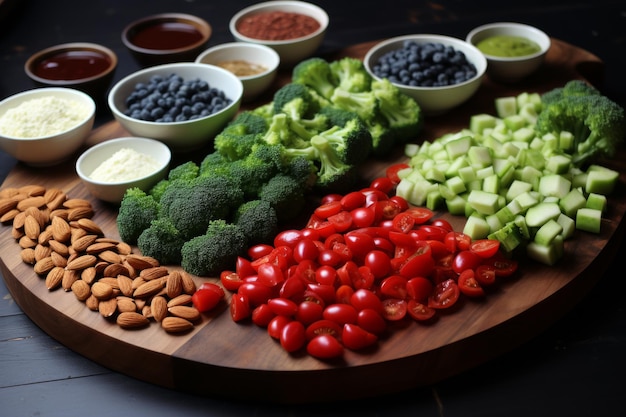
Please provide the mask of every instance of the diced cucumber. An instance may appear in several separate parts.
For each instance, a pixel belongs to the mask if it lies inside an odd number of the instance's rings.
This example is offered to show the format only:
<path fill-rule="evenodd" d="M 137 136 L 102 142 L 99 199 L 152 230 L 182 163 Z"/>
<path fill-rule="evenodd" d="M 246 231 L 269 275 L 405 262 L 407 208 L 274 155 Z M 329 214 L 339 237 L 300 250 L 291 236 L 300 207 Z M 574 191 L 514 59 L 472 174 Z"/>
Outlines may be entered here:
<path fill-rule="evenodd" d="M 518 110 L 517 103 L 517 97 L 513 96 L 509 96 L 505 97 L 500 97 L 496 98 L 494 102 L 496 111 L 496 115 L 500 118 L 506 118 L 510 116 L 517 115 Z"/>
<path fill-rule="evenodd" d="M 606 195 L 611 194 L 617 183 L 619 176 L 619 172 L 608 168 L 597 165 L 591 165 L 587 171 L 587 177 L 585 185 L 585 189 L 587 193 L 596 193 Z"/>
<path fill-rule="evenodd" d="M 454 215 L 465 215 L 466 206 L 467 202 L 462 196 L 457 195 L 452 198 L 445 200 L 447 208 L 450 213 Z"/>
<path fill-rule="evenodd" d="M 546 223 L 549 219 L 557 219 L 561 212 L 558 203 L 541 202 L 529 208 L 526 213 L 526 221 L 529 227 L 539 227 Z"/>
<path fill-rule="evenodd" d="M 473 239 L 479 239 L 486 238 L 490 232 L 490 228 L 488 223 L 485 218 L 475 213 L 468 217 L 466 223 L 464 227 L 463 232 L 469 236 Z"/>
<path fill-rule="evenodd" d="M 556 174 L 549 174 L 551 175 L 546 175 L 540 178 L 538 191 L 545 196 L 553 196 L 558 198 L 562 198 L 570 191 L 571 187 L 571 181 L 564 177 L 560 175 Z"/>
<path fill-rule="evenodd" d="M 561 226 L 563 228 L 562 235 L 564 239 L 568 239 L 573 236 L 576 229 L 575 219 L 564 214 L 561 214 L 556 220 Z"/>
<path fill-rule="evenodd" d="M 607 198 L 605 195 L 594 193 L 590 193 L 587 198 L 585 207 L 599 210 L 603 212 L 605 211 L 608 203 Z"/>
<path fill-rule="evenodd" d="M 555 154 L 557 155 L 552 155 L 548 157 L 545 169 L 553 173 L 561 175 L 566 174 L 569 170 L 571 166 L 571 157 L 565 155 L 559 154 Z"/>
<path fill-rule="evenodd" d="M 541 245 L 547 246 L 553 243 L 554 239 L 562 233 L 563 229 L 560 223 L 553 219 L 550 219 L 539 228 L 535 234 L 534 238 L 534 242 Z"/>
<path fill-rule="evenodd" d="M 577 188 L 572 188 L 569 193 L 559 200 L 559 206 L 562 212 L 569 217 L 574 218 L 578 209 L 586 206 L 587 200 L 580 190 Z"/>
<path fill-rule="evenodd" d="M 511 201 L 515 198 L 521 194 L 528 192 L 532 190 L 532 185 L 531 183 L 519 180 L 514 180 L 507 191 L 506 196 L 507 201 Z"/>
<path fill-rule="evenodd" d="M 589 208 L 582 208 L 577 211 L 576 216 L 576 229 L 594 233 L 599 233 L 601 228 L 602 212 L 603 211 L 595 209 Z"/>
<path fill-rule="evenodd" d="M 479 134 L 483 133 L 485 129 L 490 128 L 494 128 L 497 123 L 497 119 L 493 115 L 487 114 L 475 114 L 470 119 L 469 128 L 471 132 Z"/>
<path fill-rule="evenodd" d="M 499 201 L 500 203 L 499 194 L 491 193 L 480 190 L 472 190 L 469 194 L 467 201 L 467 203 L 479 213 L 486 215 L 496 213 L 500 208 Z"/>
<path fill-rule="evenodd" d="M 564 249 L 564 243 L 562 238 L 558 237 L 549 245 L 542 245 L 535 242 L 530 242 L 526 247 L 527 254 L 530 258 L 547 265 L 554 265 L 561 259 Z"/>
<path fill-rule="evenodd" d="M 491 152 L 489 147 L 483 146 L 471 146 L 468 151 L 467 155 L 471 164 L 479 168 L 483 168 L 492 164 L 492 157 Z"/>
<path fill-rule="evenodd" d="M 463 156 L 467 154 L 472 144 L 472 138 L 469 136 L 464 136 L 449 142 L 445 146 L 445 150 L 450 160 L 454 159 L 460 156 Z"/>

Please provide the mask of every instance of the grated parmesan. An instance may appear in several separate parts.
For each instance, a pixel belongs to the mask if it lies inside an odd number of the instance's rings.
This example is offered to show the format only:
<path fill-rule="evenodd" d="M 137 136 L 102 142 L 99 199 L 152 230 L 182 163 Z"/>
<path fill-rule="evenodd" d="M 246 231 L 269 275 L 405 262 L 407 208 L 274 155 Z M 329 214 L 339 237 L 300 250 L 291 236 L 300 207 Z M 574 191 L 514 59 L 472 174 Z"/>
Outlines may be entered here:
<path fill-rule="evenodd" d="M 152 157 L 129 148 L 122 148 L 114 153 L 112 156 L 103 162 L 91 173 L 90 178 L 100 182 L 114 183 L 127 181 L 143 177 L 156 171 L 159 167 L 158 162 Z"/>
<path fill-rule="evenodd" d="M 23 102 L 19 105 L 6 111 L 0 118 L 0 132 L 4 135 L 19 138 L 32 138 L 52 135 L 70 129 L 85 120 L 89 114 L 89 108 L 74 100 L 61 98 L 53 96 L 46 96 L 32 99 Z"/>

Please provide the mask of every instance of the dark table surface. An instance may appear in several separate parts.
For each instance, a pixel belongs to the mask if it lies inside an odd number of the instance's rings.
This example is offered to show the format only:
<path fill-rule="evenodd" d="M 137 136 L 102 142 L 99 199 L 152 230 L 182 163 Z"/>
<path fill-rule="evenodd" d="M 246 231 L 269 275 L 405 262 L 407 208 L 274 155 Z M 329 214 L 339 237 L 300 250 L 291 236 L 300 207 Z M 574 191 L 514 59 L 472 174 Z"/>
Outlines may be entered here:
<path fill-rule="evenodd" d="M 139 381 L 105 368 L 71 351 L 41 331 L 17 306 L 0 278 L 0 417 L 87 415 L 91 417 L 116 415 L 185 416 L 315 416 L 319 415 L 368 416 L 610 416 L 626 414 L 624 375 L 626 371 L 626 304 L 623 259 L 617 259 L 589 294 L 572 310 L 544 332 L 521 346 L 474 369 L 436 384 L 388 396 L 343 403 L 291 406 L 225 401 L 208 395 L 202 397 L 174 391 Z M 605 94 L 624 105 L 626 97 L 626 3 L 620 0 L 525 0 L 517 2 L 474 0 L 407 1 L 403 0 L 374 1 L 316 0 L 330 14 L 331 23 L 320 53 L 330 52 L 353 44 L 411 33 L 436 33 L 463 38 L 474 26 L 495 21 L 515 21 L 539 26 L 553 37 L 570 43 L 595 54 L 606 63 L 605 81 L 601 88 Z M 139 69 L 121 43 L 120 34 L 124 26 L 134 19 L 158 12 L 189 12 L 205 18 L 214 27 L 210 45 L 231 41 L 227 26 L 230 17 L 251 1 L 169 0 L 59 0 L 0 0 L 0 99 L 33 87 L 23 71 L 23 64 L 33 52 L 58 43 L 84 41 L 104 44 L 115 51 L 119 58 L 116 80 Z M 0 150 L 0 183 L 17 162 Z M 98 115 L 97 126 L 110 121 L 111 115 L 105 110 Z M 623 242 L 618 254 L 626 254 Z"/>

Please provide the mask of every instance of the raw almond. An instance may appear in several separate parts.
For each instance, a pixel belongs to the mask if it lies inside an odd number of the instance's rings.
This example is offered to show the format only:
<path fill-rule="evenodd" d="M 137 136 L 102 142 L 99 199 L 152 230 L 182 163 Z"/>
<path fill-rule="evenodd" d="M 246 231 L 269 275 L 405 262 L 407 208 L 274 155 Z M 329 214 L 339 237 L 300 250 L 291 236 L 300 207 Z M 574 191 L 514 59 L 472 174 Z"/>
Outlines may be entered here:
<path fill-rule="evenodd" d="M 54 239 L 51 239 L 48 243 L 48 244 L 52 250 L 65 257 L 67 257 L 70 255 L 69 248 L 67 245 L 61 242 Z"/>
<path fill-rule="evenodd" d="M 121 255 L 129 255 L 132 251 L 132 247 L 128 244 L 124 242 L 118 242 L 116 246 L 117 252 Z"/>
<path fill-rule="evenodd" d="M 98 225 L 92 220 L 88 218 L 80 218 L 77 222 L 80 228 L 81 228 L 87 231 L 87 232 L 101 236 L 103 235 L 103 232 L 99 225 Z"/>
<path fill-rule="evenodd" d="M 25 211 L 28 207 L 34 207 L 39 208 L 45 205 L 45 198 L 42 196 L 34 196 L 32 197 L 28 197 L 23 199 L 18 202 L 16 208 L 21 211 Z"/>
<path fill-rule="evenodd" d="M 30 197 L 35 196 L 43 196 L 45 193 L 46 189 L 44 186 L 37 184 L 30 184 L 22 186 L 19 189 L 20 193 L 22 193 Z"/>
<path fill-rule="evenodd" d="M 134 268 L 139 271 L 149 268 L 159 266 L 159 262 L 155 259 L 151 257 L 140 255 L 135 255 L 131 254 L 126 257 L 126 261 Z"/>
<path fill-rule="evenodd" d="M 38 243 L 42 244 L 43 245 L 48 245 L 51 240 L 53 240 L 52 232 L 52 228 L 50 225 L 44 229 L 40 234 L 38 238 Z"/>
<path fill-rule="evenodd" d="M 68 210 L 67 221 L 72 222 L 90 218 L 95 214 L 91 207 L 75 207 L 77 208 L 72 208 Z"/>
<path fill-rule="evenodd" d="M 31 247 L 33 248 L 37 245 L 37 241 L 30 238 L 28 236 L 22 235 L 19 239 L 18 243 L 20 247 L 25 248 Z"/>
<path fill-rule="evenodd" d="M 80 207 L 91 207 L 91 203 L 89 200 L 77 198 L 69 198 L 71 199 L 67 199 L 64 203 L 63 206 L 69 209 Z"/>
<path fill-rule="evenodd" d="M 106 276 L 107 277 L 103 277 L 98 281 L 104 283 L 105 283 L 115 290 L 119 290 L 119 285 L 118 280 L 116 277 L 112 277 Z"/>
<path fill-rule="evenodd" d="M 81 280 L 77 280 L 71 285 L 71 289 L 77 299 L 81 301 L 85 301 L 91 294 L 91 289 L 89 285 L 85 282 Z"/>
<path fill-rule="evenodd" d="M 104 250 L 98 254 L 98 257 L 102 260 L 109 263 L 119 265 L 121 266 L 122 259 L 120 255 L 115 252 L 111 250 Z"/>
<path fill-rule="evenodd" d="M 130 274 L 127 267 L 120 263 L 116 263 L 112 264 L 108 264 L 101 273 L 105 276 L 109 276 L 114 277 L 120 275 L 126 275 L 126 276 L 130 275 Z"/>
<path fill-rule="evenodd" d="M 171 299 L 176 297 L 182 293 L 183 289 L 182 277 L 179 271 L 171 271 L 167 278 L 166 284 L 167 296 Z"/>
<path fill-rule="evenodd" d="M 20 253 L 21 258 L 23 262 L 29 264 L 33 265 L 36 263 L 35 250 L 36 249 L 30 248 L 24 248 Z"/>
<path fill-rule="evenodd" d="M 56 216 L 52 218 L 51 222 L 52 228 L 52 235 L 54 239 L 60 242 L 68 242 L 71 236 L 71 229 L 67 221 L 60 217 Z"/>
<path fill-rule="evenodd" d="M 97 275 L 95 267 L 89 267 L 80 271 L 80 278 L 86 282 L 90 285 L 94 282 L 95 282 Z M 79 272 L 79 271 L 71 271 L 76 273 L 77 276 Z"/>
<path fill-rule="evenodd" d="M 146 317 L 139 313 L 133 312 L 123 312 L 118 315 L 116 320 L 117 324 L 121 327 L 125 329 L 135 329 L 144 327 L 148 325 L 150 321 Z"/>
<path fill-rule="evenodd" d="M 107 318 L 112 316 L 116 313 L 117 309 L 117 300 L 114 298 L 105 300 L 99 299 L 98 310 L 103 317 Z"/>
<path fill-rule="evenodd" d="M 117 309 L 120 313 L 127 312 L 135 312 L 137 311 L 137 307 L 135 303 L 132 298 L 126 297 L 117 297 Z"/>
<path fill-rule="evenodd" d="M 81 270 L 95 265 L 98 259 L 93 255 L 82 255 L 68 262 L 66 268 L 70 270 Z"/>
<path fill-rule="evenodd" d="M 94 311 L 98 311 L 99 309 L 100 300 L 99 300 L 92 294 L 85 300 L 85 304 L 90 310 Z"/>
<path fill-rule="evenodd" d="M 21 212 L 17 209 L 11 209 L 0 216 L 0 223 L 8 223 L 14 220 L 14 218 Z"/>
<path fill-rule="evenodd" d="M 156 279 L 154 280 L 148 281 L 141 285 L 134 291 L 133 296 L 137 298 L 143 298 L 151 296 L 156 294 L 164 288 L 164 281 L 160 279 Z"/>
<path fill-rule="evenodd" d="M 168 314 L 167 302 L 165 298 L 161 296 L 154 296 L 150 304 L 151 313 L 153 317 L 157 322 L 161 322 Z"/>
<path fill-rule="evenodd" d="M 162 328 L 169 333 L 179 333 L 186 332 L 190 330 L 194 327 L 193 323 L 185 319 L 180 317 L 175 317 L 169 316 L 164 318 L 161 324 Z"/>
<path fill-rule="evenodd" d="M 169 313 L 174 316 L 183 318 L 192 322 L 200 319 L 200 314 L 199 310 L 192 306 L 174 306 L 167 309 Z"/>
<path fill-rule="evenodd" d="M 140 272 L 140 277 L 144 278 L 147 282 L 159 278 L 165 277 L 169 274 L 168 267 L 160 266 L 158 267 L 153 267 L 145 269 Z"/>
<path fill-rule="evenodd" d="M 51 257 L 47 257 L 41 259 L 36 262 L 33 268 L 34 272 L 39 275 L 46 275 L 51 269 L 55 267 Z"/>
<path fill-rule="evenodd" d="M 69 270 L 65 269 L 64 274 L 62 282 L 62 287 L 65 291 L 69 291 L 72 290 L 72 285 L 81 278 L 81 277 L 78 271 Z M 90 282 L 86 280 L 82 280 L 88 285 L 92 284 Z"/>
<path fill-rule="evenodd" d="M 51 269 L 46 276 L 45 284 L 48 290 L 54 290 L 60 286 L 65 272 L 62 267 L 57 266 Z"/>
<path fill-rule="evenodd" d="M 193 279 L 190 274 L 186 273 L 185 271 L 181 271 L 182 282 L 183 286 L 183 292 L 187 294 L 193 294 L 196 290 L 196 285 Z"/>
<path fill-rule="evenodd" d="M 96 281 L 91 287 L 91 291 L 94 296 L 100 300 L 106 300 L 110 299 L 113 293 L 113 289 L 111 285 L 101 281 Z"/>
<path fill-rule="evenodd" d="M 65 268 L 67 265 L 67 258 L 63 256 L 56 252 L 53 251 L 49 254 L 52 259 L 55 266 L 57 266 Z"/>
<path fill-rule="evenodd" d="M 86 252 L 90 254 L 98 254 L 104 251 L 111 250 L 111 249 L 116 247 L 116 245 L 109 242 L 94 242 L 94 243 L 90 245 L 86 248 Z"/>
<path fill-rule="evenodd" d="M 192 295 L 188 294 L 182 294 L 178 296 L 169 300 L 167 304 L 168 308 L 171 307 L 191 304 L 192 300 Z"/>
<path fill-rule="evenodd" d="M 41 226 L 39 222 L 35 217 L 31 215 L 27 215 L 25 219 L 24 230 L 25 235 L 31 239 L 37 240 L 39 235 L 41 231 Z"/>
<path fill-rule="evenodd" d="M 82 252 L 86 251 L 89 246 L 94 243 L 97 238 L 97 235 L 91 234 L 86 234 L 86 235 L 76 238 L 72 243 L 72 245 L 77 252 Z"/>
<path fill-rule="evenodd" d="M 0 200 L 0 216 L 4 216 L 7 213 L 13 210 L 18 210 L 18 212 L 21 210 L 17 209 L 18 201 L 17 199 L 10 197 L 8 198 L 4 198 Z"/>
<path fill-rule="evenodd" d="M 59 196 L 66 197 L 65 193 L 60 189 L 58 188 L 49 188 L 44 191 L 43 195 L 46 202 L 46 204 L 58 198 Z"/>
<path fill-rule="evenodd" d="M 130 297 L 133 295 L 132 280 L 127 276 L 121 274 L 117 276 L 117 279 L 120 290 L 123 295 Z"/>
<path fill-rule="evenodd" d="M 47 257 L 51 256 L 52 250 L 50 247 L 42 245 L 43 244 L 37 244 L 34 249 L 34 254 L 37 261 Z"/>

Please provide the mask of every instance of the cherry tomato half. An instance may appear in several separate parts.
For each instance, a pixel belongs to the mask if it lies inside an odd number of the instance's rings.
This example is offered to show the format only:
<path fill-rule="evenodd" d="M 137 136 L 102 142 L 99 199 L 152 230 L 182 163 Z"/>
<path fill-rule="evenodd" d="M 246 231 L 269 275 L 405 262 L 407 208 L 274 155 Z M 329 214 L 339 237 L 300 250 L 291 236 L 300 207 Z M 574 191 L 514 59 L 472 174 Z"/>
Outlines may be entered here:
<path fill-rule="evenodd" d="M 307 345 L 307 353 L 314 357 L 321 359 L 330 359 L 342 356 L 344 351 L 343 345 L 334 337 L 328 334 L 322 334 L 310 340 Z"/>
<path fill-rule="evenodd" d="M 436 309 L 444 309 L 453 306 L 458 300 L 460 293 L 457 283 L 453 279 L 449 279 L 439 283 L 435 287 L 432 294 L 428 300 L 428 307 Z"/>

